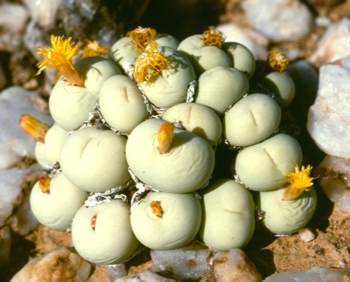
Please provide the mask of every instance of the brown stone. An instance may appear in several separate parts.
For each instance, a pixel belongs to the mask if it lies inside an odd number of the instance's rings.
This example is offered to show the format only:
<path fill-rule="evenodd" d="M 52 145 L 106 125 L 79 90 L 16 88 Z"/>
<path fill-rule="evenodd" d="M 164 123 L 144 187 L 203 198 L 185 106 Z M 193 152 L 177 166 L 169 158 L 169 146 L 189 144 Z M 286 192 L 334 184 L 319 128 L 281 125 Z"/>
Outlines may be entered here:
<path fill-rule="evenodd" d="M 276 238 L 276 240 L 266 247 L 266 250 L 270 250 L 273 254 L 273 262 L 278 272 L 297 271 L 304 271 L 312 267 L 317 266 L 327 268 L 346 269 L 350 268 L 350 256 L 349 249 L 350 235 L 347 231 L 350 227 L 350 215 L 337 208 L 334 208 L 331 215 L 328 219 L 329 220 L 327 230 L 315 230 L 316 238 L 309 242 L 304 242 L 298 234 Z"/>
<path fill-rule="evenodd" d="M 234 249 L 227 252 L 218 252 L 214 254 L 213 259 L 212 268 L 214 281 L 219 282 L 258 282 L 262 281 L 260 274 L 257 271 L 255 267 L 245 254 L 244 252 L 238 249 Z"/>
<path fill-rule="evenodd" d="M 67 249 L 63 248 L 59 248 L 43 256 L 32 259 L 12 278 L 11 282 L 85 282 L 89 277 L 91 270 L 91 265 L 76 254 L 71 252 Z"/>
<path fill-rule="evenodd" d="M 105 266 L 97 266 L 95 269 L 95 271 L 93 273 L 86 282 L 112 282 L 109 277 L 108 274 L 107 270 Z"/>
<path fill-rule="evenodd" d="M 11 233 L 10 229 L 6 226 L 0 229 L 0 265 L 3 265 L 8 263 L 10 254 L 11 246 Z"/>
<path fill-rule="evenodd" d="M 153 263 L 150 259 L 150 261 L 148 261 L 139 265 L 133 266 L 131 266 L 128 270 L 128 274 L 130 275 L 135 274 L 141 272 L 150 271 L 153 265 Z"/>
<path fill-rule="evenodd" d="M 53 250 L 60 247 L 65 247 L 67 248 L 72 246 L 71 238 L 71 234 L 67 232 L 54 230 L 47 227 L 41 225 L 39 228 L 34 231 L 34 233 L 29 236 L 28 235 L 28 239 L 34 242 L 36 247 L 36 251 L 40 254 L 44 254 Z"/>

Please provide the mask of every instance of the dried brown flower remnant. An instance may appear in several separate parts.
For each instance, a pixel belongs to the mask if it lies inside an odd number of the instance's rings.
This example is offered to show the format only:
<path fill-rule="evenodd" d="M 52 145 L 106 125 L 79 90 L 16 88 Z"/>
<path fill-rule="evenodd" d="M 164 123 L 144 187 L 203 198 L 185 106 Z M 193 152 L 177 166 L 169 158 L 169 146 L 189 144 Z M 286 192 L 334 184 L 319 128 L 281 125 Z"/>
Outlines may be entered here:
<path fill-rule="evenodd" d="M 40 190 L 42 191 L 40 192 L 46 193 L 50 193 L 50 185 L 51 179 L 47 176 L 41 176 L 38 181 Z"/>
<path fill-rule="evenodd" d="M 204 31 L 202 35 L 204 43 L 207 46 L 215 46 L 219 48 L 221 48 L 224 42 L 224 37 L 222 33 L 218 31 L 213 27 L 212 26 L 207 29 L 209 30 Z"/>
<path fill-rule="evenodd" d="M 44 143 L 45 141 L 45 136 L 49 128 L 49 126 L 32 116 L 27 114 L 23 114 L 20 118 L 19 123 L 20 128 L 26 133 L 28 134 L 34 139 L 39 142 Z"/>
<path fill-rule="evenodd" d="M 309 165 L 306 167 L 302 166 L 301 168 L 297 167 L 296 167 L 294 171 L 289 173 L 288 176 L 289 185 L 283 196 L 283 200 L 291 201 L 292 200 L 296 200 L 304 191 L 308 191 L 313 185 L 313 180 L 314 178 L 310 176 L 311 171 L 313 166 Z"/>
<path fill-rule="evenodd" d="M 152 201 L 150 204 L 151 209 L 153 213 L 154 214 L 158 217 L 161 218 L 163 216 L 164 212 L 161 206 L 160 201 Z"/>
<path fill-rule="evenodd" d="M 287 68 L 289 64 L 289 60 L 288 59 L 283 52 L 280 51 L 276 49 L 271 49 L 268 54 L 268 61 L 271 68 L 276 71 L 281 72 L 285 71 Z"/>
<path fill-rule="evenodd" d="M 134 76 L 135 80 L 139 83 L 144 82 L 151 82 L 155 80 L 161 73 L 165 69 L 169 67 L 170 63 L 169 59 L 157 49 L 157 43 L 153 42 L 149 44 L 144 53 L 140 55 L 137 59 L 135 63 L 134 72 Z"/>
<path fill-rule="evenodd" d="M 94 215 L 91 219 L 91 227 L 93 230 L 94 232 L 96 228 L 97 215 Z"/>
<path fill-rule="evenodd" d="M 174 133 L 174 127 L 171 123 L 164 121 L 160 126 L 158 131 L 157 138 L 157 144 L 158 144 L 157 148 L 160 154 L 162 154 L 167 153 L 170 149 L 172 144 Z"/>
<path fill-rule="evenodd" d="M 38 48 L 37 53 L 44 58 L 38 63 L 38 74 L 40 74 L 44 69 L 49 68 L 53 68 L 58 70 L 59 76 L 63 76 L 70 84 L 77 86 L 84 86 L 84 80 L 82 76 L 78 72 L 73 64 L 73 58 L 78 52 L 78 44 L 74 43 L 70 37 L 66 39 L 62 36 L 57 36 L 51 35 L 50 39 L 51 43 L 51 47 L 42 48 Z"/>
<path fill-rule="evenodd" d="M 157 35 L 157 31 L 155 29 L 151 28 L 144 28 L 139 26 L 133 30 L 129 31 L 126 35 L 131 38 L 132 43 L 135 49 L 136 49 L 140 52 L 143 52 L 148 44 L 154 40 Z"/>
<path fill-rule="evenodd" d="M 109 49 L 100 45 L 97 41 L 94 41 L 88 40 L 87 43 L 82 51 L 82 58 L 92 57 L 97 56 L 104 55 L 108 53 Z"/>

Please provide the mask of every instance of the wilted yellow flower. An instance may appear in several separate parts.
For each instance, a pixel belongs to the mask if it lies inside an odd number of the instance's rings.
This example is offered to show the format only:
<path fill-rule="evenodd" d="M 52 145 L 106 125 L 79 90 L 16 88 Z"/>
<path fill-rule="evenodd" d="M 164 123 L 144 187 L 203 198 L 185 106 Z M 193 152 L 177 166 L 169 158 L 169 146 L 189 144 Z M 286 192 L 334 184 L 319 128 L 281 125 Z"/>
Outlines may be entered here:
<path fill-rule="evenodd" d="M 128 32 L 126 36 L 130 37 L 134 47 L 136 49 L 140 52 L 143 52 L 148 44 L 154 40 L 157 35 L 157 31 L 152 28 L 148 28 L 138 27 L 133 30 Z"/>
<path fill-rule="evenodd" d="M 47 176 L 40 176 L 38 182 L 39 182 L 39 186 L 40 190 L 44 193 L 49 193 L 50 191 L 50 185 L 51 179 Z"/>
<path fill-rule="evenodd" d="M 109 49 L 100 45 L 99 44 L 97 41 L 91 41 L 89 40 L 85 46 L 82 52 L 82 58 L 91 57 L 103 55 L 108 53 Z"/>
<path fill-rule="evenodd" d="M 207 46 L 215 46 L 219 48 L 221 48 L 224 42 L 224 38 L 223 34 L 219 31 L 218 31 L 212 26 L 211 26 L 207 29 L 209 30 L 204 31 L 202 35 L 204 43 Z"/>
<path fill-rule="evenodd" d="M 62 36 L 57 36 L 51 35 L 50 39 L 51 47 L 42 48 L 38 48 L 37 53 L 44 58 L 38 63 L 38 75 L 46 68 L 54 68 L 58 70 L 59 74 L 65 78 L 69 82 L 74 85 L 80 86 L 84 86 L 84 80 L 75 68 L 72 61 L 74 56 L 78 53 L 78 45 L 74 43 L 70 37 L 66 39 Z"/>
<path fill-rule="evenodd" d="M 174 126 L 170 123 L 166 121 L 162 122 L 159 128 L 157 136 L 157 141 L 158 145 L 157 148 L 161 155 L 162 154 L 167 153 L 170 149 L 172 144 L 174 133 Z"/>
<path fill-rule="evenodd" d="M 153 201 L 150 203 L 150 207 L 154 215 L 155 215 L 160 218 L 163 216 L 164 212 L 161 206 L 160 201 Z"/>
<path fill-rule="evenodd" d="M 45 139 L 45 136 L 49 128 L 49 126 L 43 122 L 30 115 L 26 114 L 22 114 L 19 121 L 19 125 L 22 130 L 28 134 L 35 140 L 39 142 L 44 143 Z"/>
<path fill-rule="evenodd" d="M 314 178 L 310 176 L 311 171 L 313 166 L 309 165 L 306 167 L 302 166 L 301 169 L 297 166 L 294 171 L 289 173 L 288 175 L 288 179 L 289 185 L 283 196 L 283 200 L 294 200 L 298 198 L 304 191 L 308 191 L 313 185 L 313 182 Z"/>
<path fill-rule="evenodd" d="M 138 57 L 135 63 L 134 70 L 134 77 L 137 82 L 150 82 L 156 79 L 160 75 L 162 70 L 166 69 L 170 64 L 170 62 L 167 57 L 160 52 L 157 48 L 157 43 L 153 42 L 148 45 L 145 52 Z"/>
<path fill-rule="evenodd" d="M 288 59 L 283 52 L 280 51 L 276 49 L 271 49 L 268 54 L 268 60 L 270 67 L 274 70 L 279 71 L 277 72 L 282 72 L 286 70 L 289 64 L 289 60 Z"/>

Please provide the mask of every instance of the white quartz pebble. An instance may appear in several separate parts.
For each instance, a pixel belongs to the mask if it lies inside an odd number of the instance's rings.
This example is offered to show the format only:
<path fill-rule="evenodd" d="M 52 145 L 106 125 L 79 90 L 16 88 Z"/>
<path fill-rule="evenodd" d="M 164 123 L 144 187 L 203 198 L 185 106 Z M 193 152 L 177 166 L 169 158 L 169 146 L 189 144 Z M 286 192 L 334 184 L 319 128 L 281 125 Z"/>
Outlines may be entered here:
<path fill-rule="evenodd" d="M 272 0 L 268 1 L 262 0 L 247 0 L 243 2 L 242 6 L 247 17 L 250 23 L 256 30 L 260 32 L 268 38 L 276 42 L 296 40 L 306 36 L 311 30 L 313 22 L 313 17 L 307 6 L 302 3 L 298 0 Z"/>

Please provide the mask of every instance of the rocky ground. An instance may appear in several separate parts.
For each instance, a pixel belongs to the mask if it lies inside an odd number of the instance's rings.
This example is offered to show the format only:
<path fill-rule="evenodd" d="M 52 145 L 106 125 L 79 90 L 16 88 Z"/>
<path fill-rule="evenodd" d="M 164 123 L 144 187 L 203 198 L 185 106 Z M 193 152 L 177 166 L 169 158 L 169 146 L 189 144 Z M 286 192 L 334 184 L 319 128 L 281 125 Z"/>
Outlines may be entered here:
<path fill-rule="evenodd" d="M 198 280 L 205 281 L 258 281 L 276 272 L 299 272 L 272 276 L 264 281 L 297 281 L 291 279 L 296 276 L 303 281 L 350 281 L 350 240 L 350 132 L 349 128 L 350 120 L 350 1 L 332 0 L 241 0 L 179 0 L 175 1 L 147 0 L 124 1 L 94 0 L 17 0 L 0 2 L 0 120 L 0 232 L 0 281 L 9 281 L 18 272 L 14 281 L 150 281 Z M 60 33 L 72 36 L 77 40 L 95 39 L 108 46 L 127 30 L 136 25 L 152 26 L 161 32 L 171 33 L 181 39 L 188 35 L 201 32 L 210 25 L 218 26 L 229 40 L 238 41 L 249 47 L 258 59 L 265 59 L 269 48 L 276 47 L 285 52 L 291 61 L 289 72 L 297 84 L 297 96 L 290 110 L 284 118 L 298 135 L 308 160 L 317 170 L 318 177 L 316 187 L 319 197 L 319 205 L 312 222 L 302 232 L 290 236 L 274 237 L 259 224 L 254 238 L 244 251 L 234 250 L 227 253 L 213 253 L 198 244 L 170 252 L 144 252 L 127 265 L 104 267 L 91 265 L 75 254 L 72 248 L 69 234 L 50 230 L 38 224 L 29 211 L 28 194 L 39 170 L 32 159 L 34 142 L 20 132 L 17 126 L 18 117 L 22 112 L 35 113 L 48 123 L 47 98 L 55 78 L 51 72 L 36 77 L 36 47 L 47 44 L 50 33 Z"/>

